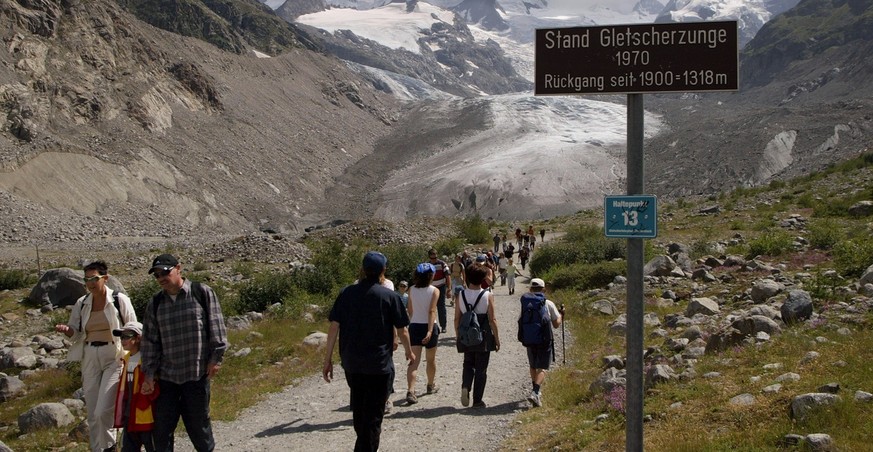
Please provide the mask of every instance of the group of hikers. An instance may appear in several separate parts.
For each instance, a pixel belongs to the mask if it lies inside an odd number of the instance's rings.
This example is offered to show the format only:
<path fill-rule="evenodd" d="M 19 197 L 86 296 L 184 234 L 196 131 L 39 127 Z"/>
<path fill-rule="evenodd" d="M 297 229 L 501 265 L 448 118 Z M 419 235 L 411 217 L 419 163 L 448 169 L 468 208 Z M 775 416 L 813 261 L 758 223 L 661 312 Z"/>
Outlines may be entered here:
<path fill-rule="evenodd" d="M 371 251 L 364 254 L 359 281 L 341 290 L 329 314 L 330 324 L 326 344 L 322 376 L 329 384 L 334 378 L 333 355 L 338 341 L 340 359 L 350 391 L 350 403 L 356 435 L 355 451 L 376 451 L 379 447 L 383 416 L 391 411 L 390 395 L 394 392 L 395 374 L 393 352 L 402 345 L 408 363 L 405 403 L 411 405 L 418 402 L 415 386 L 423 350 L 427 360 L 425 394 L 434 394 L 440 390 L 435 381 L 437 344 L 440 334 L 446 333 L 446 298 L 454 301 L 454 326 L 456 350 L 463 354 L 460 400 L 463 407 L 485 408 L 484 394 L 491 351 L 500 351 L 501 337 L 494 311 L 494 274 L 499 274 L 503 284 L 509 284 L 509 293 L 514 294 L 516 270 L 508 244 L 496 233 L 495 248 L 504 243 L 503 253 L 490 250 L 473 256 L 466 251 L 457 254 L 451 266 L 439 258 L 435 249 L 428 250 L 428 259 L 415 267 L 411 286 L 402 280 L 395 291 L 393 283 L 385 277 L 388 261 L 381 252 Z M 527 399 L 533 407 L 542 406 L 543 398 L 541 387 L 554 356 L 553 329 L 561 326 L 564 310 L 545 297 L 545 282 L 538 277 L 530 280 L 529 291 L 520 297 L 521 308 L 518 324 L 517 338 L 526 348 L 531 380 L 531 391 Z M 532 246 L 530 239 L 520 245 Z"/>
<path fill-rule="evenodd" d="M 182 277 L 182 267 L 175 255 L 161 254 L 153 260 L 149 272 L 161 288 L 146 306 L 141 324 L 128 296 L 108 288 L 108 264 L 99 260 L 84 266 L 84 283 L 88 292 L 74 304 L 68 323 L 55 325 L 55 330 L 73 339 L 67 359 L 81 362 L 82 383 L 87 412 L 90 449 L 95 452 L 121 451 L 173 451 L 175 429 L 180 418 L 196 451 L 214 451 L 215 445 L 209 414 L 210 379 L 218 373 L 229 343 L 219 301 L 210 286 Z M 466 407 L 482 408 L 490 353 L 500 349 L 500 335 L 494 311 L 495 273 L 513 295 L 518 270 L 514 263 L 515 247 L 502 236 L 495 234 L 495 250 L 458 253 L 449 265 L 431 248 L 428 260 L 416 265 L 411 284 L 401 280 L 397 288 L 385 277 L 387 258 L 376 250 L 364 254 L 360 279 L 340 291 L 330 312 L 322 377 L 329 383 L 333 378 L 333 355 L 337 343 L 350 394 L 357 451 L 376 451 L 379 445 L 383 416 L 390 411 L 395 375 L 393 353 L 402 344 L 408 364 L 405 403 L 417 404 L 415 385 L 423 351 L 426 357 L 426 394 L 436 393 L 436 353 L 439 336 L 447 332 L 446 298 L 453 301 L 457 351 L 464 353 L 460 402 Z M 560 326 L 564 312 L 544 296 L 544 280 L 532 278 L 529 291 L 522 296 L 517 338 L 526 346 L 532 385 L 528 399 L 535 408 L 542 405 L 541 386 L 554 355 L 552 329 Z M 531 227 L 526 234 L 516 230 L 519 257 L 523 269 L 536 240 Z M 118 428 L 124 429 L 120 439 L 115 435 Z"/>
<path fill-rule="evenodd" d="M 225 325 L 218 298 L 209 286 L 181 277 L 182 265 L 171 254 L 162 254 L 154 259 L 149 270 L 161 288 L 146 307 L 143 322 L 139 322 L 129 297 L 108 287 L 108 265 L 100 260 L 84 266 L 84 282 L 88 293 L 76 301 L 67 324 L 56 324 L 55 329 L 73 340 L 66 360 L 81 362 L 82 383 L 86 407 L 91 452 L 116 451 L 118 447 L 117 428 L 124 428 L 120 443 L 122 451 L 173 451 L 176 426 L 181 417 L 194 448 L 199 451 L 212 451 L 215 447 L 209 414 L 210 380 L 219 371 L 228 343 Z"/>

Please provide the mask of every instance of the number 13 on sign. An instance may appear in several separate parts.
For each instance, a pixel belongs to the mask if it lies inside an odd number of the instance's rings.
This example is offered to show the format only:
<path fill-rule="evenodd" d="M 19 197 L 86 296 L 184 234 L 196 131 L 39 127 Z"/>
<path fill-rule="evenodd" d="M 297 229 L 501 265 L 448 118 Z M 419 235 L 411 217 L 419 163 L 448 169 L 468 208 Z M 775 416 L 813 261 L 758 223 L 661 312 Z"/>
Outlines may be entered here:
<path fill-rule="evenodd" d="M 620 238 L 653 238 L 657 236 L 657 198 L 652 195 L 608 196 L 604 197 L 604 232 L 607 237 Z"/>

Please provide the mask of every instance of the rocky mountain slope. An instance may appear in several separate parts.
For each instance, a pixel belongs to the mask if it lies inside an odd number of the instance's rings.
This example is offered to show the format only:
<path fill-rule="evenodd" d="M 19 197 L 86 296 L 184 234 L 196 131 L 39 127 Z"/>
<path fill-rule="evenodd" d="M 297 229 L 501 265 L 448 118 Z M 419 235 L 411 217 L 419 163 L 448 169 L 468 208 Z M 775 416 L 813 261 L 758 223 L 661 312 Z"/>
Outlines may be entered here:
<path fill-rule="evenodd" d="M 380 93 L 336 59 L 292 43 L 292 49 L 274 58 L 260 58 L 254 52 L 230 53 L 202 41 L 159 30 L 140 21 L 111 1 L 21 3 L 1 0 L 0 21 L 9 25 L 0 30 L 0 108 L 5 119 L 0 130 L 0 210 L 0 228 L 4 241 L 40 243 L 107 236 L 175 236 L 181 234 L 252 231 L 258 229 L 295 230 L 302 211 L 324 207 L 324 191 L 344 168 L 370 153 L 376 141 L 389 130 L 398 110 L 393 99 Z"/>
<path fill-rule="evenodd" d="M 873 4 L 838 0 L 803 0 L 797 6 L 766 25 L 741 53 L 741 89 L 738 93 L 697 96 L 653 96 L 647 106 L 664 113 L 669 129 L 646 144 L 648 187 L 659 195 L 680 196 L 695 193 L 711 193 L 736 187 L 760 185 L 774 179 L 787 178 L 810 173 L 869 149 L 873 140 L 873 63 L 866 57 L 873 48 L 870 21 L 873 16 Z"/>

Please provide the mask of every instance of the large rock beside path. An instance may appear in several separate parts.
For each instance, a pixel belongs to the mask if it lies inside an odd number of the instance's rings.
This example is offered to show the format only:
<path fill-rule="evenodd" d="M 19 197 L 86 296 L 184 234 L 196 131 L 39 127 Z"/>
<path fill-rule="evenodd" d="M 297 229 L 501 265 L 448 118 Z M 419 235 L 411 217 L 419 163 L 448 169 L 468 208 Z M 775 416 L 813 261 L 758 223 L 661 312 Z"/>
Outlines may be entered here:
<path fill-rule="evenodd" d="M 63 403 L 42 403 L 30 409 L 19 416 L 18 420 L 19 428 L 23 434 L 43 429 L 62 427 L 72 423 L 76 420 L 69 409 Z"/>

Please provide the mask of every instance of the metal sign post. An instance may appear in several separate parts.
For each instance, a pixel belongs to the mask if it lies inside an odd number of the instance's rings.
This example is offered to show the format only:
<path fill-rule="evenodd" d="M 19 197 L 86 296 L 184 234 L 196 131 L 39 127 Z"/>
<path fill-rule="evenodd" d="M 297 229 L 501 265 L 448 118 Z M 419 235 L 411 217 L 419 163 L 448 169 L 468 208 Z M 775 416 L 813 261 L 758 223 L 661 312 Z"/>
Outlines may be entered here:
<path fill-rule="evenodd" d="M 596 26 L 536 30 L 535 55 L 535 95 L 626 93 L 627 97 L 627 196 L 632 197 L 644 194 L 644 163 L 643 152 L 644 126 L 643 93 L 709 91 L 735 91 L 739 87 L 738 52 L 738 21 L 677 23 Z M 644 378 L 643 340 L 644 292 L 643 278 L 644 258 L 643 239 L 657 236 L 655 202 L 652 196 L 651 225 L 637 223 L 640 218 L 625 217 L 623 226 L 617 227 L 610 236 L 609 207 L 605 201 L 605 233 L 609 236 L 627 238 L 627 276 L 626 391 L 626 451 L 643 452 L 643 412 Z"/>

